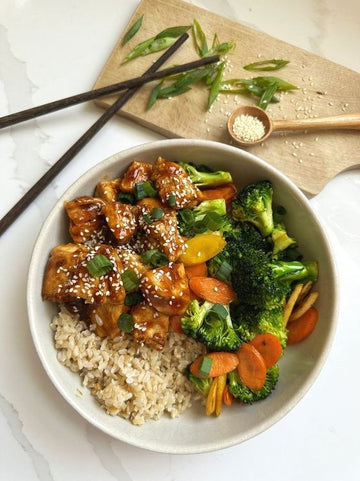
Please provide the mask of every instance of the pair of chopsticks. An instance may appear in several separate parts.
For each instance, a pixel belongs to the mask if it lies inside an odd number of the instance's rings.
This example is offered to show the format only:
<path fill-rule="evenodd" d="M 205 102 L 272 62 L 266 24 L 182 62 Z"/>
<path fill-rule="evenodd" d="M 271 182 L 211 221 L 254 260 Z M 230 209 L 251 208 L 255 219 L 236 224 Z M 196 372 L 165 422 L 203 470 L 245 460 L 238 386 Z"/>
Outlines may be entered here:
<path fill-rule="evenodd" d="M 189 35 L 185 33 L 140 77 L 129 80 L 59 100 L 0 118 L 0 129 L 8 126 L 77 104 L 119 91 L 126 90 L 121 97 L 112 104 L 103 114 L 63 155 L 26 193 L 0 221 L 0 237 L 7 229 L 58 174 L 95 135 L 137 91 L 143 84 L 148 82 L 212 63 L 219 61 L 219 56 L 213 56 L 156 72 L 180 46 L 188 39 Z"/>

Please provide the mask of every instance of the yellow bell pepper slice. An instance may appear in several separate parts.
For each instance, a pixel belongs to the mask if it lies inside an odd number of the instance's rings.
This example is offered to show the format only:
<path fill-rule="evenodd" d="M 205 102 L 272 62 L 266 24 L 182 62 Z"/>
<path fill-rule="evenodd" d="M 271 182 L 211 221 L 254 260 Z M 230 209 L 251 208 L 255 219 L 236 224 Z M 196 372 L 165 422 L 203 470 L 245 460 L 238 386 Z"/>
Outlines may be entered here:
<path fill-rule="evenodd" d="M 225 374 L 220 376 L 216 379 L 218 379 L 216 395 L 215 404 L 215 415 L 218 416 L 221 414 L 222 402 L 223 394 L 225 389 L 227 377 L 227 375 Z"/>
<path fill-rule="evenodd" d="M 226 244 L 225 240 L 219 234 L 215 233 L 211 233 L 209 234 L 199 234 L 188 240 L 186 242 L 187 247 L 185 253 L 181 255 L 179 260 L 186 266 L 189 266 L 202 263 L 207 261 L 222 251 Z"/>
<path fill-rule="evenodd" d="M 217 388 L 218 378 L 214 378 L 211 384 L 210 389 L 207 396 L 205 409 L 206 413 L 207 416 L 211 415 L 215 412 Z"/>

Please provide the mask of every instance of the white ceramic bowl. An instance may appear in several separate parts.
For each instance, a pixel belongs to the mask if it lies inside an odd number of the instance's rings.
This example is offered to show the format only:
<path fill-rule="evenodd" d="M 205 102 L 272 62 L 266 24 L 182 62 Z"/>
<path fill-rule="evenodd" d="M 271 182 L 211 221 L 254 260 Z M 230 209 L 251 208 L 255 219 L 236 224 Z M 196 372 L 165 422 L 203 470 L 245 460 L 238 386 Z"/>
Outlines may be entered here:
<path fill-rule="evenodd" d="M 336 272 L 330 247 L 323 230 L 306 198 L 288 178 L 262 160 L 244 151 L 223 144 L 200 140 L 164 140 L 143 145 L 115 154 L 92 168 L 73 184 L 56 204 L 46 220 L 35 245 L 31 262 L 28 281 L 28 307 L 31 331 L 36 348 L 44 367 L 55 386 L 67 401 L 88 421 L 113 437 L 133 445 L 159 452 L 174 453 L 199 453 L 225 448 L 244 441 L 260 433 L 278 421 L 297 404 L 314 382 L 324 363 L 330 348 L 336 325 L 338 296 Z M 165 416 L 159 421 L 150 422 L 141 427 L 136 427 L 121 418 L 107 415 L 85 388 L 82 398 L 76 397 L 76 389 L 81 387 L 80 377 L 58 362 L 49 323 L 56 311 L 56 305 L 41 300 L 41 288 L 44 270 L 51 247 L 68 240 L 68 225 L 62 202 L 80 195 L 92 195 L 95 184 L 105 176 L 114 177 L 119 176 L 133 159 L 152 162 L 160 155 L 171 160 L 193 161 L 197 163 L 205 163 L 215 168 L 231 171 L 236 184 L 241 187 L 252 181 L 267 179 L 273 183 L 276 203 L 284 205 L 288 211 L 287 220 L 288 231 L 298 240 L 300 249 L 306 258 L 318 260 L 320 268 L 318 287 L 320 294 L 318 305 L 320 317 L 316 330 L 306 341 L 289 347 L 280 362 L 280 378 L 277 387 L 270 397 L 251 406 L 236 405 L 224 410 L 218 419 L 204 416 L 203 407 L 195 406 L 176 419 L 170 419 Z"/>

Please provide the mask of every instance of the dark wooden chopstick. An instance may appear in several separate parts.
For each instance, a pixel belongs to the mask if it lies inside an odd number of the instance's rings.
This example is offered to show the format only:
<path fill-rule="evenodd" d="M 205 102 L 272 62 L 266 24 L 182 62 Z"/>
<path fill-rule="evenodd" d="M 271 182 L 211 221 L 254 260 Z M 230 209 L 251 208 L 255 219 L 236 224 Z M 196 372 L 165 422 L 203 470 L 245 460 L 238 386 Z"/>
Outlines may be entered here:
<path fill-rule="evenodd" d="M 0 118 L 0 129 L 59 110 L 120 91 L 140 86 L 146 83 L 195 68 L 219 61 L 219 56 L 215 56 L 207 57 L 191 62 L 152 73 L 147 73 L 141 76 L 86 92 L 44 104 L 4 116 Z"/>
<path fill-rule="evenodd" d="M 95 135 L 106 123 L 136 92 L 141 87 L 133 87 L 125 92 L 122 96 L 109 107 L 103 114 L 73 145 L 35 184 L 14 206 L 0 221 L 0 235 L 2 235 L 6 230 L 57 175 L 73 158 Z M 187 39 L 190 36 L 186 33 L 179 37 L 176 41 L 145 73 L 146 74 L 156 71 Z"/>

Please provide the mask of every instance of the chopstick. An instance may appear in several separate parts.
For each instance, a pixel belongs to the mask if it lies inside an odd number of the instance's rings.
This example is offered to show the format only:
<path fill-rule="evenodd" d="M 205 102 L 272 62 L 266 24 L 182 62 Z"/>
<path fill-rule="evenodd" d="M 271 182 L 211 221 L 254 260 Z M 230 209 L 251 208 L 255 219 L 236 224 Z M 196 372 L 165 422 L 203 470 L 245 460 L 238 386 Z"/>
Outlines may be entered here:
<path fill-rule="evenodd" d="M 156 72 L 150 73 L 146 73 L 140 77 L 134 78 L 114 84 L 61 99 L 1 117 L 0 118 L 0 129 L 32 119 L 59 110 L 72 106 L 107 95 L 124 90 L 140 86 L 151 81 L 173 75 L 195 68 L 219 61 L 219 55 L 207 57 L 188 63 L 172 67 Z"/>
<path fill-rule="evenodd" d="M 136 92 L 141 87 L 133 87 L 127 91 L 106 110 L 103 114 L 70 148 L 30 189 L 0 221 L 0 237 L 7 229 L 56 176 L 73 158 L 95 135 L 106 123 Z M 186 33 L 179 37 L 176 41 L 145 73 L 146 74 L 155 72 L 187 39 L 190 36 Z"/>

